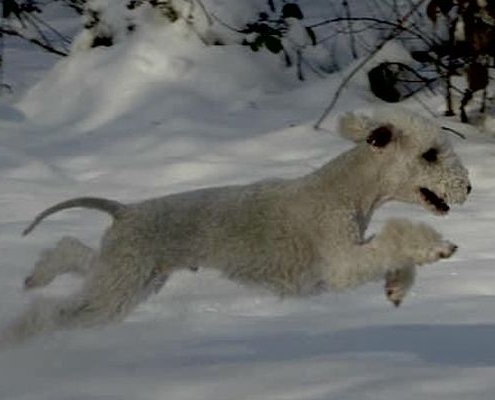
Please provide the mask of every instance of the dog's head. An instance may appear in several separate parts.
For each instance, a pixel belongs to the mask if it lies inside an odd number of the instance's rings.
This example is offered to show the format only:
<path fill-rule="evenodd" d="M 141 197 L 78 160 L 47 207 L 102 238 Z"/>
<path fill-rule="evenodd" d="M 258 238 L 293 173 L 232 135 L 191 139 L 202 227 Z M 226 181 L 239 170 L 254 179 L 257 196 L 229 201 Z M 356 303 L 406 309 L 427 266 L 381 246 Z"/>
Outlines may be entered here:
<path fill-rule="evenodd" d="M 418 115 L 401 109 L 394 108 L 387 111 L 378 111 L 373 116 L 358 115 L 350 112 L 340 119 L 340 130 L 343 136 L 372 150 L 372 157 L 377 160 L 380 166 L 380 179 L 383 179 L 382 185 L 387 188 L 386 197 L 400 201 L 419 204 L 433 213 L 442 215 L 449 211 L 451 203 L 463 204 L 471 190 L 468 173 L 447 138 L 447 134 L 434 122 Z"/>

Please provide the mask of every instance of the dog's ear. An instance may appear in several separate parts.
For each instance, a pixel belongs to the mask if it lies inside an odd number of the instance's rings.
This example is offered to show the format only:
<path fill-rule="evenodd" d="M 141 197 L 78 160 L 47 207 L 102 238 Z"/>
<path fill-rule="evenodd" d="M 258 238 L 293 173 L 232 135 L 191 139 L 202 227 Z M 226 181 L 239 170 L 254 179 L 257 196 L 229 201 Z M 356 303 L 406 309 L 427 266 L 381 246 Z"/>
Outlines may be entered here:
<path fill-rule="evenodd" d="M 366 139 L 367 143 L 374 147 L 378 148 L 382 148 L 388 145 L 392 141 L 393 135 L 393 127 L 390 125 L 382 125 L 374 129 L 373 129 Z"/>
<path fill-rule="evenodd" d="M 354 113 L 347 113 L 341 117 L 339 121 L 339 131 L 343 137 L 357 143 L 365 141 L 370 131 L 376 124 L 374 125 L 372 120 L 368 117 L 363 115 L 359 115 Z"/>

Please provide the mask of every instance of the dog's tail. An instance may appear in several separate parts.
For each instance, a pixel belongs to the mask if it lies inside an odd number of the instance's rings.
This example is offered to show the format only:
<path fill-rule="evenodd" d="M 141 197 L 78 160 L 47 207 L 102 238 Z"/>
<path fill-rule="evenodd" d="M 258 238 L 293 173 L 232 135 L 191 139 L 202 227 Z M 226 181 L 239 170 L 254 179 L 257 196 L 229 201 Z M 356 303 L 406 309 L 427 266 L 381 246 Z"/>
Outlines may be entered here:
<path fill-rule="evenodd" d="M 107 213 L 115 218 L 119 212 L 127 207 L 123 204 L 115 201 L 102 198 L 86 197 L 80 197 L 61 202 L 45 210 L 36 216 L 32 223 L 22 232 L 23 236 L 27 235 L 45 218 L 52 214 L 65 209 L 79 207 L 99 210 Z"/>

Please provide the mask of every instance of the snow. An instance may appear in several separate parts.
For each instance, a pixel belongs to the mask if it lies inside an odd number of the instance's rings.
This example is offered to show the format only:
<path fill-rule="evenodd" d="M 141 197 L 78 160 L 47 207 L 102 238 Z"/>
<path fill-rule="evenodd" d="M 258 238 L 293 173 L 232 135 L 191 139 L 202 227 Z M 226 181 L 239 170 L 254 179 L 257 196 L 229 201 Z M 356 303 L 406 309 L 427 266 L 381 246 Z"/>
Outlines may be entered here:
<path fill-rule="evenodd" d="M 432 224 L 460 247 L 454 258 L 420 269 L 416 286 L 398 310 L 386 302 L 381 283 L 371 284 L 349 292 L 331 293 L 305 299 L 278 299 L 258 289 L 241 287 L 209 271 L 176 273 L 161 293 L 142 305 L 122 323 L 98 329 L 61 332 L 0 353 L 0 399 L 5 400 L 94 400 L 98 399 L 141 400 L 285 400 L 492 399 L 495 393 L 495 319 L 493 308 L 495 297 L 495 211 L 495 140 L 487 133 L 440 117 L 444 100 L 419 94 L 438 114 L 438 120 L 464 133 L 468 139 L 450 138 L 469 170 L 474 191 L 465 205 L 454 208 L 448 217 L 438 218 L 413 205 L 389 204 L 376 214 L 370 231 L 377 230 L 386 218 L 402 216 Z M 315 76 L 302 84 L 274 57 L 261 51 L 254 56 L 244 47 L 205 47 L 182 25 L 159 29 L 156 25 L 111 48 L 79 52 L 57 64 L 16 103 L 0 105 L 0 251 L 2 258 L 0 273 L 0 324 L 5 324 L 32 298 L 41 295 L 63 295 L 78 286 L 76 278 L 63 277 L 41 293 L 22 293 L 21 284 L 42 248 L 51 246 L 63 235 L 75 235 L 94 247 L 109 219 L 104 215 L 86 210 L 72 210 L 52 216 L 26 239 L 19 234 L 37 212 L 62 199 L 89 194 L 129 201 L 206 186 L 248 182 L 271 177 L 287 177 L 305 174 L 352 145 L 333 133 L 338 113 L 380 104 L 369 93 L 362 74 L 351 84 L 320 132 L 311 128 L 339 83 L 343 72 L 321 79 Z M 389 60 L 405 57 L 397 45 L 391 44 L 379 56 Z M 424 112 L 414 98 L 402 105 Z"/>

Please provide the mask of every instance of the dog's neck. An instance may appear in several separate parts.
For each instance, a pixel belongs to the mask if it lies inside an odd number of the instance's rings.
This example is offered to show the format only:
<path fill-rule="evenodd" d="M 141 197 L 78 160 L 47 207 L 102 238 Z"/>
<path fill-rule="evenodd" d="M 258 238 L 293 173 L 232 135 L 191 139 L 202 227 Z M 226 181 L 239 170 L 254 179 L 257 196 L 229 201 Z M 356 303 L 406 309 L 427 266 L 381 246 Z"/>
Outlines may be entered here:
<path fill-rule="evenodd" d="M 357 146 L 333 159 L 312 174 L 315 178 L 320 191 L 338 192 L 344 204 L 358 212 L 360 217 L 368 221 L 375 210 L 385 202 L 392 199 L 390 183 L 386 178 L 384 171 L 391 167 L 386 162 L 374 157 L 373 150 L 364 144 Z M 348 185 L 351 180 L 353 185 Z"/>

